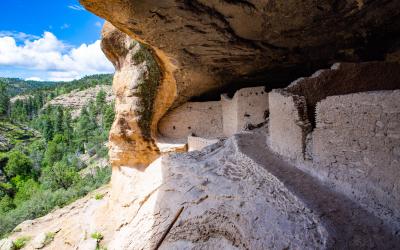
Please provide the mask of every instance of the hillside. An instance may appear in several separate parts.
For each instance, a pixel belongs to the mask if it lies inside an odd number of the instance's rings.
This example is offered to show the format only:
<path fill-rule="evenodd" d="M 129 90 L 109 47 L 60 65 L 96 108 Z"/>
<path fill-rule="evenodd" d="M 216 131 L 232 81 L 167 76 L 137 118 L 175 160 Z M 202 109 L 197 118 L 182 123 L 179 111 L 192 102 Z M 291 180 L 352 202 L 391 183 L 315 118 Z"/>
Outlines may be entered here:
<path fill-rule="evenodd" d="M 46 103 L 45 107 L 50 106 L 62 106 L 71 110 L 71 114 L 73 118 L 77 117 L 83 107 L 88 105 L 90 101 L 95 101 L 96 97 L 100 91 L 104 91 L 106 95 L 105 97 L 107 103 L 112 103 L 115 98 L 112 92 L 111 86 L 106 86 L 96 85 L 98 86 L 88 88 L 84 90 L 80 90 L 78 89 L 74 90 L 69 93 L 58 96 Z"/>
<path fill-rule="evenodd" d="M 50 87 L 31 89 L 22 95 L 14 96 L 9 105 L 8 110 L 0 118 L 0 163 L 0 235 L 6 234 L 23 220 L 32 219 L 46 214 L 55 207 L 63 206 L 79 198 L 109 181 L 110 173 L 107 160 L 108 150 L 106 146 L 109 131 L 114 118 L 114 110 L 113 97 L 110 84 L 112 75 L 97 75 L 66 83 L 58 83 Z"/>
<path fill-rule="evenodd" d="M 33 129 L 21 124 L 16 123 L 12 123 L 6 120 L 0 120 L 0 152 L 8 151 L 16 145 L 19 144 L 23 144 L 31 142 L 40 138 L 40 134 Z"/>
<path fill-rule="evenodd" d="M 26 80 L 15 78 L 8 78 L 0 77 L 0 82 L 3 82 L 7 84 L 8 88 L 8 93 L 10 96 L 14 96 L 25 92 L 30 91 L 41 88 L 52 87 L 53 87 L 58 84 L 57 82 L 47 81 L 36 81 Z"/>
<path fill-rule="evenodd" d="M 79 89 L 82 90 L 98 85 L 111 85 L 113 74 L 100 74 L 96 75 L 86 76 L 80 79 L 65 82 L 43 81 L 36 81 L 26 80 L 15 78 L 8 78 L 0 77 L 0 82 L 6 83 L 9 96 L 13 97 L 22 94 L 28 94 L 36 91 L 37 90 L 43 91 L 46 90 L 50 91 L 52 90 L 56 90 L 56 92 L 68 93 L 73 90 Z"/>

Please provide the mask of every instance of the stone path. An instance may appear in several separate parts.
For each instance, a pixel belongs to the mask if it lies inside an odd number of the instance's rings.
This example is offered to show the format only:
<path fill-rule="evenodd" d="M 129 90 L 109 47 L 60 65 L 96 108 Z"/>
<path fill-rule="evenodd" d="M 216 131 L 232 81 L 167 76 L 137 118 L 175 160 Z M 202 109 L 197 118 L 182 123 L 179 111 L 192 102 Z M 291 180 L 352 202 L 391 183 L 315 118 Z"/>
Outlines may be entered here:
<path fill-rule="evenodd" d="M 324 185 L 317 179 L 307 174 L 281 159 L 276 155 L 270 151 L 266 145 L 266 138 L 264 134 L 258 133 L 244 133 L 237 136 L 239 150 L 251 158 L 284 183 L 287 188 L 321 217 L 321 219 L 332 236 L 328 245 L 334 249 L 398 249 L 400 245 L 400 239 L 392 234 L 390 230 L 384 226 L 382 221 L 355 203 L 344 196 L 333 191 L 328 187 Z"/>

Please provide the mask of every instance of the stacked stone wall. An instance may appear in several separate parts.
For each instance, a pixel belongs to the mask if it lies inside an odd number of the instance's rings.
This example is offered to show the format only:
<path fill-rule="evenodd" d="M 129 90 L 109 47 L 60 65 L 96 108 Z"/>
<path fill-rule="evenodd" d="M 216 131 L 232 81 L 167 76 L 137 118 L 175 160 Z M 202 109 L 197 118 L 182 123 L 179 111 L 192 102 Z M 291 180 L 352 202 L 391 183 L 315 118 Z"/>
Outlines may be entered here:
<path fill-rule="evenodd" d="M 392 91 L 376 91 L 329 97 L 317 104 L 317 110 L 316 115 L 317 119 L 316 128 L 312 134 L 312 143 L 313 171 L 317 171 L 327 181 L 332 183 L 339 189 L 382 217 L 396 225 L 400 228 L 400 118 L 400 90 Z"/>

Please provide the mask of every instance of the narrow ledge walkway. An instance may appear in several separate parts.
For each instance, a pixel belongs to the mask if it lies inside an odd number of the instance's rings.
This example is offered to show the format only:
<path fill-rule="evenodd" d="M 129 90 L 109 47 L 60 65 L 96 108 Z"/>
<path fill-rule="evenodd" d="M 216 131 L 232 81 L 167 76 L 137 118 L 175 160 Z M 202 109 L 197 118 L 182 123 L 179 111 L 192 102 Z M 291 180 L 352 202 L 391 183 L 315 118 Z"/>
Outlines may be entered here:
<path fill-rule="evenodd" d="M 332 190 L 327 186 L 320 182 L 317 178 L 313 177 L 280 158 L 270 150 L 266 144 L 266 134 L 257 132 L 255 133 L 243 133 L 235 135 L 235 139 L 239 150 L 260 165 L 277 178 L 295 195 L 307 205 L 311 209 L 318 214 L 331 236 L 327 246 L 332 249 L 397 249 L 400 245 L 400 238 L 396 237 L 384 224 L 383 221 L 378 218 L 364 209 L 358 204 L 343 195 Z"/>

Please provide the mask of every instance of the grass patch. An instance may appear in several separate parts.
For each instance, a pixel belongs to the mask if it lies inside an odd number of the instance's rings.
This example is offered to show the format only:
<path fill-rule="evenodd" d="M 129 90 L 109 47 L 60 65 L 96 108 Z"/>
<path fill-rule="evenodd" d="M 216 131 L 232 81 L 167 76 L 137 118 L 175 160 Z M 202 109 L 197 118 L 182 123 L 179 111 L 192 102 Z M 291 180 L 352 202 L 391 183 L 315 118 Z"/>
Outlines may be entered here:
<path fill-rule="evenodd" d="M 96 200 L 100 200 L 104 198 L 105 194 L 96 194 L 95 197 Z"/>
<path fill-rule="evenodd" d="M 23 236 L 25 237 L 21 237 L 17 239 L 13 242 L 15 249 L 22 249 L 26 244 L 27 243 L 31 240 L 31 237 Z"/>
<path fill-rule="evenodd" d="M 52 232 L 48 232 L 47 234 L 46 232 L 46 235 L 44 243 L 45 246 L 51 243 L 54 239 L 56 233 Z"/>
<path fill-rule="evenodd" d="M 95 232 L 91 234 L 91 238 L 95 239 L 96 241 L 97 239 L 97 242 L 101 241 L 103 239 L 103 235 L 99 232 Z"/>

